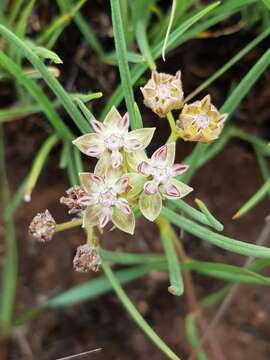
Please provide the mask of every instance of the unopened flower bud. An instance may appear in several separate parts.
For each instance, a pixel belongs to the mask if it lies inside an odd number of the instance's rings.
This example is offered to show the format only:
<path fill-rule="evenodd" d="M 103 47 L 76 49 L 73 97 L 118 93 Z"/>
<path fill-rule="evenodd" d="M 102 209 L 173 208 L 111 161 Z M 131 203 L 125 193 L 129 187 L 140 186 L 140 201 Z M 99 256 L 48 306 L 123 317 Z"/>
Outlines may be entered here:
<path fill-rule="evenodd" d="M 32 237 L 37 240 L 42 242 L 46 242 L 50 240 L 51 240 L 55 230 L 56 224 L 55 220 L 54 219 L 48 210 L 44 211 L 46 212 L 39 213 L 34 217 L 29 227 L 29 232 Z"/>
<path fill-rule="evenodd" d="M 76 254 L 73 260 L 73 266 L 76 271 L 83 273 L 88 272 L 91 270 L 95 272 L 99 271 L 99 270 L 101 263 L 101 259 L 95 247 L 88 244 L 84 244 L 84 245 L 78 247 L 77 250 Z"/>
<path fill-rule="evenodd" d="M 78 186 L 74 186 L 67 190 L 66 192 L 68 196 L 69 197 L 61 197 L 60 199 L 60 203 L 66 205 L 70 210 L 69 209 L 69 214 L 76 214 L 82 211 L 83 209 L 84 211 L 86 207 L 82 202 L 81 204 L 80 199 L 86 195 L 86 193 L 82 188 Z"/>
<path fill-rule="evenodd" d="M 190 104 L 186 104 L 183 108 L 176 125 L 179 137 L 186 141 L 197 141 L 205 143 L 210 143 L 218 138 L 224 126 L 224 123 L 228 115 L 229 114 L 220 114 L 216 107 L 211 103 L 210 95 L 206 95 L 201 101 L 196 101 Z"/>
<path fill-rule="evenodd" d="M 144 87 L 141 88 L 144 98 L 144 104 L 148 107 L 160 117 L 165 117 L 171 110 L 175 110 L 181 108 L 183 103 L 183 92 L 181 78 L 181 73 L 179 70 L 174 76 L 169 74 L 163 73 L 159 73 L 153 70 L 151 78 Z"/>

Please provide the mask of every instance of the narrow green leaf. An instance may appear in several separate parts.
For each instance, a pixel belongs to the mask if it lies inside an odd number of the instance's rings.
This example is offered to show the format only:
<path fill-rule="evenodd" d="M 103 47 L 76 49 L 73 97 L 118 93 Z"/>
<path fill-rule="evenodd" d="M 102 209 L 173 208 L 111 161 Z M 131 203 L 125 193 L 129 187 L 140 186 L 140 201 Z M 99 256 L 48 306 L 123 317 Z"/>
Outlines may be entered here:
<path fill-rule="evenodd" d="M 42 110 L 47 117 L 53 127 L 57 132 L 60 138 L 64 138 L 70 140 L 72 140 L 74 137 L 68 128 L 63 122 L 55 110 L 53 104 L 35 82 L 31 79 L 26 76 L 18 65 L 4 53 L 5 52 L 0 51 L 0 65 L 13 75 L 16 80 L 24 86 L 31 95 L 39 104 Z"/>
<path fill-rule="evenodd" d="M 138 128 L 143 128 L 143 123 L 141 114 L 138 106 L 136 102 L 134 102 L 135 119 L 135 128 L 140 129 Z"/>
<path fill-rule="evenodd" d="M 170 34 L 168 41 L 168 49 L 171 50 L 185 41 L 189 39 L 182 38 L 182 35 L 198 21 L 205 16 L 216 7 L 219 3 L 215 2 L 185 21 L 176 29 Z M 124 91 L 122 87 L 119 87 L 111 97 L 110 100 L 106 105 L 103 110 L 101 116 L 104 117 L 113 105 L 117 107 L 120 103 L 124 95 Z M 131 72 L 131 83 L 134 84 L 146 70 L 149 65 L 142 63 L 144 64 L 139 64 L 134 67 Z M 163 42 L 161 42 L 152 48 L 152 52 L 154 59 L 160 58 L 162 49 Z M 199 32 L 205 30 L 203 25 L 197 29 L 192 29 L 192 34 L 191 38 L 197 35 Z M 221 19 L 227 15 L 223 15 L 211 22 L 211 26 L 219 22 L 221 17 Z M 238 11 L 238 6 L 232 10 L 232 13 Z M 208 28 L 208 23 L 206 23 L 205 28 Z"/>
<path fill-rule="evenodd" d="M 224 227 L 210 212 L 204 203 L 204 202 L 199 199 L 195 199 L 195 201 L 197 205 L 201 211 L 206 217 L 213 228 L 218 231 L 223 231 Z"/>
<path fill-rule="evenodd" d="M 127 52 L 127 59 L 129 63 L 141 63 L 145 62 L 145 59 L 141 54 L 132 52 Z M 117 55 L 116 52 L 112 52 L 112 53 L 106 55 L 103 59 L 104 62 L 111 65 L 117 65 L 118 63 Z"/>
<path fill-rule="evenodd" d="M 198 224 L 175 213 L 171 210 L 163 206 L 162 215 L 175 225 L 178 226 L 188 233 L 198 237 L 215 245 L 226 250 L 237 253 L 242 255 L 251 256 L 258 258 L 266 259 L 270 259 L 270 249 L 265 247 L 243 242 L 220 234 L 215 233 L 208 229 Z"/>
<path fill-rule="evenodd" d="M 135 254 L 123 252 L 113 252 L 99 247 L 99 253 L 102 259 L 113 263 L 127 265 L 142 264 L 159 263 L 167 261 L 164 255 L 157 254 Z"/>
<path fill-rule="evenodd" d="M 104 51 L 102 45 L 94 33 L 94 32 L 90 26 L 89 22 L 86 21 L 80 13 L 79 10 L 74 16 L 74 21 L 84 37 L 87 43 L 95 50 L 101 60 L 104 56 Z M 58 5 L 62 11 L 70 11 L 72 8 L 72 4 L 70 0 L 58 1 Z"/>
<path fill-rule="evenodd" d="M 269 36 L 270 32 L 270 28 L 267 28 L 265 31 L 260 34 L 254 39 L 249 43 L 241 50 L 226 63 L 211 76 L 205 81 L 189 95 L 186 97 L 185 102 L 189 102 L 192 98 L 205 89 L 211 84 L 215 81 L 227 71 L 234 65 L 249 52 L 267 37 Z"/>
<path fill-rule="evenodd" d="M 160 235 L 165 252 L 167 260 L 169 271 L 170 285 L 167 290 L 172 294 L 177 296 L 181 296 L 184 291 L 184 287 L 181 270 L 179 262 L 174 246 L 170 228 L 168 225 L 167 221 L 161 220 L 163 219 L 158 219 L 157 222 L 159 225 Z"/>
<path fill-rule="evenodd" d="M 172 210 L 177 209 L 181 211 L 193 219 L 199 222 L 208 226 L 213 227 L 213 223 L 209 222 L 209 220 L 206 216 L 206 215 L 191 206 L 184 201 L 180 199 L 174 201 L 168 202 L 168 205 Z M 222 231 L 221 228 L 223 229 L 223 225 L 222 224 L 218 222 L 218 224 L 215 224 L 214 228 L 219 231 Z"/>
<path fill-rule="evenodd" d="M 185 268 L 207 276 L 216 278 L 231 282 L 240 283 L 254 284 L 261 285 L 265 285 L 270 286 L 270 278 L 257 273 L 246 268 L 244 268 L 227 264 L 215 263 L 206 262 L 202 261 L 192 260 L 186 264 Z"/>
<path fill-rule="evenodd" d="M 31 63 L 41 74 L 44 80 L 48 85 L 57 97 L 66 110 L 69 114 L 74 122 L 80 130 L 84 133 L 89 131 L 89 129 L 86 125 L 84 119 L 79 111 L 73 103 L 69 96 L 62 86 L 54 76 L 50 73 L 46 67 L 35 53 L 20 39 L 8 29 L 2 25 L 0 25 L 0 34 L 9 42 L 17 47 L 18 51 L 22 52 L 24 55 Z"/>
<path fill-rule="evenodd" d="M 4 133 L 3 125 L 0 125 L 0 195 L 1 203 L 3 204 L 2 219 L 4 227 L 5 249 L 5 256 L 3 266 L 1 286 L 0 318 L 0 324 L 2 336 L 9 336 L 12 328 L 13 307 L 15 302 L 17 278 L 18 266 L 18 259 L 16 233 L 13 216 L 6 216 L 6 210 L 10 200 L 10 194 L 8 181 L 6 173 L 5 158 Z"/>
<path fill-rule="evenodd" d="M 50 299 L 45 305 L 47 307 L 60 307 L 93 299 L 108 292 L 112 290 L 112 286 L 107 278 L 103 276 L 101 276 L 74 287 Z M 128 269 L 120 270 L 115 272 L 115 276 L 121 284 L 125 284 L 135 280 L 147 274 L 152 271 L 151 267 L 146 265 L 142 266 L 138 266 Z"/>
<path fill-rule="evenodd" d="M 27 178 L 25 191 L 24 196 L 24 200 L 28 202 L 31 201 L 31 195 L 34 188 L 42 170 L 45 162 L 50 152 L 55 145 L 58 141 L 58 139 L 56 135 L 50 135 L 46 140 L 41 147 L 35 158 L 29 174 Z"/>
<path fill-rule="evenodd" d="M 270 0 L 262 0 L 266 7 L 270 10 Z"/>
<path fill-rule="evenodd" d="M 54 52 L 50 50 L 45 48 L 46 47 L 37 46 L 33 46 L 33 44 L 31 44 L 31 46 L 33 50 L 38 56 L 39 58 L 44 59 L 48 59 L 57 64 L 62 64 L 63 62 L 58 55 Z"/>
<path fill-rule="evenodd" d="M 135 127 L 134 99 L 133 91 L 127 57 L 127 52 L 124 33 L 120 4 L 119 0 L 111 0 L 111 6 L 112 20 L 114 36 L 115 46 L 118 59 L 120 76 L 125 97 L 126 106 L 129 112 L 131 128 L 134 129 Z"/>
<path fill-rule="evenodd" d="M 193 349 L 197 350 L 200 345 L 200 341 L 197 330 L 196 324 L 196 320 L 193 314 L 191 313 L 189 313 L 185 318 L 185 326 L 187 337 Z M 205 353 L 201 350 L 200 350 L 197 352 L 198 360 L 207 360 L 207 357 Z"/>
<path fill-rule="evenodd" d="M 144 319 L 138 311 L 127 295 L 124 291 L 116 277 L 107 263 L 103 263 L 103 269 L 114 290 L 118 296 L 122 303 L 125 308 L 136 323 L 151 340 L 169 359 L 174 360 L 181 360 L 163 341 L 156 333 L 152 328 Z"/>
<path fill-rule="evenodd" d="M 233 219 L 238 219 L 255 207 L 268 193 L 270 190 L 270 178 L 269 178 L 251 198 L 239 209 L 233 217 Z"/>
<path fill-rule="evenodd" d="M 225 112 L 232 113 L 246 95 L 250 89 L 270 64 L 270 49 L 264 53 L 256 63 L 248 72 L 243 78 L 240 82 L 231 93 L 223 105 L 220 110 L 223 114 Z"/>

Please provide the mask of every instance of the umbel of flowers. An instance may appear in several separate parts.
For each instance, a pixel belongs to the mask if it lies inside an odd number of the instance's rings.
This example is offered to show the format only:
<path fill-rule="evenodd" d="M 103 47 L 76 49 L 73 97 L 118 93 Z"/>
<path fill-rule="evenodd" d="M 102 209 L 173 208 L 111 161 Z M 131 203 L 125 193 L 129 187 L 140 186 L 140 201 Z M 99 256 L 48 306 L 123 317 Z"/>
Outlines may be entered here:
<path fill-rule="evenodd" d="M 94 119 L 90 122 L 94 132 L 83 135 L 72 142 L 83 154 L 98 159 L 93 172 L 83 172 L 78 175 L 81 183 L 67 190 L 67 196 L 60 199 L 61 203 L 67 206 L 70 214 L 76 217 L 88 234 L 88 239 L 87 243 L 79 247 L 73 262 L 75 270 L 85 272 L 90 270 L 97 271 L 101 263 L 97 246 L 96 230 L 102 231 L 106 227 L 111 226 L 133 235 L 136 222 L 134 212 L 140 212 L 147 220 L 154 221 L 160 216 L 163 201 L 181 199 L 194 189 L 180 181 L 178 177 L 188 170 L 188 165 L 175 163 L 175 142 L 169 141 L 158 149 L 148 158 L 146 150 L 155 132 L 155 128 L 143 128 L 129 131 L 130 122 L 128 112 L 122 117 L 114 106 L 102 122 Z M 223 127 L 227 114 L 221 115 L 211 102 L 209 95 L 199 101 L 189 104 L 185 104 L 176 123 L 177 136 L 187 141 L 199 141 L 208 143 L 218 138 Z M 142 90 L 144 98 L 144 103 L 158 115 L 164 117 L 173 110 L 182 108 L 184 102 L 180 70 L 174 76 L 154 71 L 151 78 Z M 47 209 L 46 211 L 35 216 L 29 228 L 31 234 L 35 239 L 45 242 L 51 239 L 58 226 Z"/>

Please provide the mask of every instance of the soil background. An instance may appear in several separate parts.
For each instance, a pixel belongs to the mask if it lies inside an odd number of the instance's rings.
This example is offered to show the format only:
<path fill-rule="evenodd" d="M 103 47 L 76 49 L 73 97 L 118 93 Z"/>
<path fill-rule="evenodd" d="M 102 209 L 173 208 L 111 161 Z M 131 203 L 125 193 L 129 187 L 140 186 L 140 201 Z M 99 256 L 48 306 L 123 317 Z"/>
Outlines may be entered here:
<path fill-rule="evenodd" d="M 146 359 L 161 360 L 165 358 L 140 331 L 123 308 L 115 294 L 111 293 L 94 300 L 57 310 L 46 311 L 25 326 L 16 329 L 8 345 L 8 360 L 51 360 L 101 347 L 101 352 L 83 357 L 89 360 L 129 360 Z M 48 208 L 58 222 L 69 220 L 65 208 L 59 204 L 59 199 L 69 186 L 65 172 L 58 168 L 61 147 L 55 147 L 34 191 L 31 203 L 24 203 L 16 213 L 17 236 L 19 245 L 19 274 L 17 290 L 16 315 L 47 298 L 97 275 L 93 274 L 82 275 L 73 271 L 72 260 L 77 246 L 84 242 L 84 233 L 79 229 L 60 233 L 47 245 L 38 244 L 30 240 L 28 234 L 28 225 L 36 213 Z M 252 148 L 242 141 L 232 140 L 222 152 L 196 173 L 191 184 L 195 190 L 187 199 L 193 206 L 195 197 L 202 199 L 219 220 L 225 225 L 225 233 L 232 237 L 253 243 L 257 240 L 269 211 L 269 202 L 268 198 L 239 221 L 232 221 L 232 214 L 262 185 L 262 178 Z M 270 290 L 266 287 L 241 285 L 236 298 L 215 331 L 215 335 L 227 360 L 270 360 Z M 190 353 L 190 346 L 186 339 L 184 329 L 184 317 L 188 310 L 185 296 L 178 298 L 167 293 L 168 279 L 165 274 L 152 274 L 130 284 L 125 287 L 129 295 L 145 318 L 162 338 L 185 360 Z M 61 73 L 60 80 L 67 90 L 80 92 L 101 91 L 105 94 L 102 100 L 93 102 L 93 113 L 98 114 L 119 81 L 118 70 L 114 67 L 98 63 L 97 57 L 84 41 L 76 26 L 72 24 L 66 28 L 54 49 L 65 63 L 59 67 Z M 257 35 L 260 29 L 255 27 L 248 30 L 241 29 L 230 35 L 190 41 L 167 56 L 167 61 L 158 63 L 158 70 L 173 73 L 181 68 L 185 94 L 189 93 Z M 14 192 L 28 172 L 34 156 L 51 130 L 41 113 L 11 121 L 6 127 L 6 157 L 11 188 Z M 269 86 L 270 70 L 267 70 L 235 112 L 231 120 L 240 127 L 269 140 L 270 136 L 270 90 Z M 102 240 L 103 247 L 110 249 L 133 252 L 162 252 L 159 236 L 155 226 L 143 220 L 139 220 L 134 238 L 117 231 L 107 233 Z M 228 92 L 245 74 L 267 48 L 266 40 L 217 81 L 208 88 L 217 107 L 223 104 Z M 184 245 L 188 255 L 196 259 L 242 265 L 245 261 L 244 257 L 224 251 L 185 234 Z M 107 51 L 113 48 L 113 42 L 109 8 L 105 6 L 103 0 L 84 5 L 83 14 L 92 25 Z M 140 107 L 145 125 L 157 126 L 156 135 L 150 149 L 150 153 L 163 143 L 169 133 L 166 121 L 158 118 L 143 106 L 141 93 L 136 89 L 135 95 Z M 197 297 L 200 299 L 222 287 L 224 282 L 194 274 L 193 278 Z M 0 84 L 0 106 L 6 107 L 16 103 L 14 83 L 7 81 Z M 57 11 L 54 5 L 47 7 L 41 1 L 33 17 L 33 23 L 37 16 L 41 27 L 52 19 Z M 177 158 L 180 162 L 193 148 L 192 144 L 178 142 Z M 206 311 L 206 318 L 210 321 L 219 307 L 215 306 Z M 240 20 L 236 16 L 227 23 L 220 24 L 219 29 L 235 24 Z M 66 113 L 61 110 L 62 119 L 76 131 Z M 31 23 L 27 32 L 30 37 L 36 37 L 35 28 Z M 91 169 L 93 165 L 88 158 L 84 168 Z M 4 246 L 1 245 L 0 260 L 4 260 Z M 122 103 L 119 111 L 125 111 Z M 150 73 L 145 73 L 145 81 Z"/>

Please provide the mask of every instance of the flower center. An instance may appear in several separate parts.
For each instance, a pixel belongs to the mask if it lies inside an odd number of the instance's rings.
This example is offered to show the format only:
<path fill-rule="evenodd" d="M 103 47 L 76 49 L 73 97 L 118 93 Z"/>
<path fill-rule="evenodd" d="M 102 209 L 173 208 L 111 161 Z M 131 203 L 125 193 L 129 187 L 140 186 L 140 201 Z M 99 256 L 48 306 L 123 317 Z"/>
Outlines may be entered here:
<path fill-rule="evenodd" d="M 171 93 L 170 86 L 163 84 L 162 85 L 158 85 L 156 89 L 156 94 L 161 100 L 165 100 L 171 97 Z"/>
<path fill-rule="evenodd" d="M 195 115 L 195 123 L 199 128 L 204 129 L 208 127 L 210 123 L 210 119 L 208 115 L 206 114 L 202 114 L 200 113 Z"/>
<path fill-rule="evenodd" d="M 108 149 L 112 151 L 119 150 L 124 144 L 124 140 L 123 136 L 116 134 L 112 134 L 110 135 L 104 139 L 104 143 L 107 148 Z"/>
<path fill-rule="evenodd" d="M 165 166 L 167 167 L 163 167 L 159 166 L 161 167 L 155 167 L 153 175 L 153 180 L 154 180 L 159 183 L 166 183 L 172 176 L 172 171 L 171 167 Z"/>
<path fill-rule="evenodd" d="M 99 201 L 102 205 L 106 207 L 110 207 L 116 204 L 117 198 L 117 194 L 111 190 L 107 190 L 109 189 L 106 190 L 100 193 L 99 197 Z"/>

